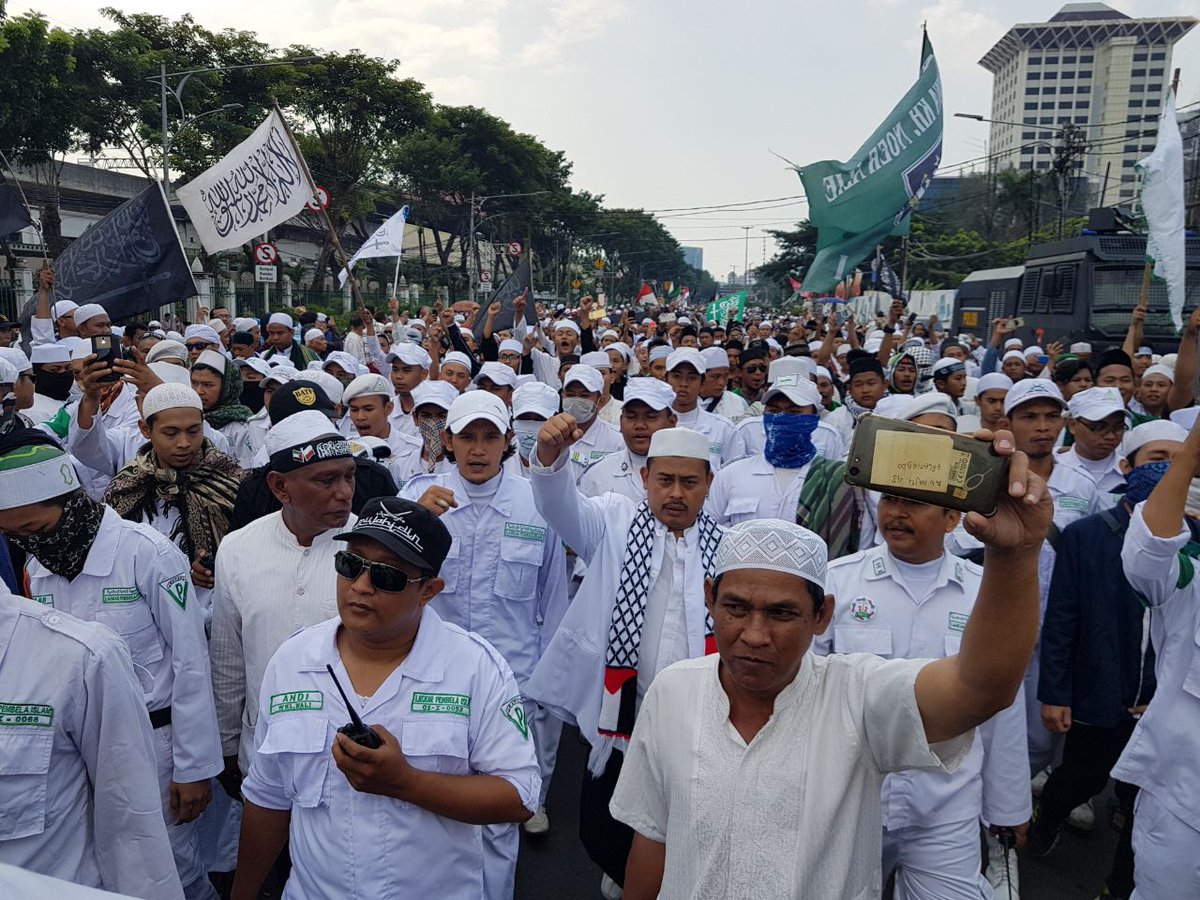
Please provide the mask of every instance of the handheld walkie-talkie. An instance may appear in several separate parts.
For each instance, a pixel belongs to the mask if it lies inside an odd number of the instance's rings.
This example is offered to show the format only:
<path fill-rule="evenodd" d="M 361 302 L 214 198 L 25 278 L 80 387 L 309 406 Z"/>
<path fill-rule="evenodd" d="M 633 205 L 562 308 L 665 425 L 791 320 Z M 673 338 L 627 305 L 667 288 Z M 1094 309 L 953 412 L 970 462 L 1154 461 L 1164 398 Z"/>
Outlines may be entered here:
<path fill-rule="evenodd" d="M 326 668 L 345 703 L 351 717 L 351 723 L 339 728 L 337 732 L 345 735 L 356 743 L 369 749 L 377 749 L 382 745 L 382 741 L 375 732 L 366 726 L 349 700 L 335 674 L 331 665 L 327 664 Z"/>

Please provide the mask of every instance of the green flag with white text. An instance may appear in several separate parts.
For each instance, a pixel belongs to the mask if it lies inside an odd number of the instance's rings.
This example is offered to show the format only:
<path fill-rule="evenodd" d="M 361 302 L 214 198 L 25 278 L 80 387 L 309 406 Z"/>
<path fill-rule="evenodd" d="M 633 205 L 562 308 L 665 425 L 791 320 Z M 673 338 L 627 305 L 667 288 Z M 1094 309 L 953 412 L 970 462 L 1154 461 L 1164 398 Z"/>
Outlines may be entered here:
<path fill-rule="evenodd" d="M 942 83 L 928 35 L 924 37 L 918 80 L 857 152 L 846 162 L 828 160 L 801 167 L 799 173 L 808 201 L 810 222 L 818 228 L 817 254 L 803 281 L 804 291 L 829 291 L 875 249 L 886 236 L 908 234 L 910 216 L 933 177 L 941 160 L 943 123 Z"/>
<path fill-rule="evenodd" d="M 743 321 L 747 296 L 747 291 L 743 290 L 723 297 L 718 297 L 706 306 L 706 320 L 715 321 L 721 327 L 725 327 L 732 316 L 735 321 Z"/>

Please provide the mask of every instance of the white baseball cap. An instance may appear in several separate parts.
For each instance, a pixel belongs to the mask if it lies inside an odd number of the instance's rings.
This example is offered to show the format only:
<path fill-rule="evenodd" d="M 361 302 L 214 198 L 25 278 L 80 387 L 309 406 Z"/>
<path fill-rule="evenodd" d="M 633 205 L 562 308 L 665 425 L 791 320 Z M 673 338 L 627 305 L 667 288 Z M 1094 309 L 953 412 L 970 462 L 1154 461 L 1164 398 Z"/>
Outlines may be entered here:
<path fill-rule="evenodd" d="M 267 362 L 258 357 L 251 357 L 249 358 L 235 358 L 233 361 L 235 365 L 240 368 L 249 368 L 261 374 L 264 378 L 268 376 L 272 373 L 272 369 Z"/>
<path fill-rule="evenodd" d="M 1067 405 L 1067 416 L 1072 419 L 1084 419 L 1089 421 L 1098 422 L 1115 413 L 1124 413 L 1127 420 L 1132 417 L 1125 405 L 1118 389 L 1110 387 L 1092 387 L 1075 393 Z"/>
<path fill-rule="evenodd" d="M 403 365 L 418 366 L 428 370 L 431 364 L 431 359 L 428 353 L 419 344 L 412 342 L 399 342 L 394 344 L 391 351 L 386 355 L 385 360 L 390 363 L 398 362 Z"/>
<path fill-rule="evenodd" d="M 447 417 L 447 429 L 453 434 L 458 434 L 472 422 L 480 419 L 494 424 L 502 434 L 508 432 L 510 425 L 509 410 L 502 400 L 489 392 L 477 390 L 458 395 L 451 405 Z"/>
<path fill-rule="evenodd" d="M 597 369 L 590 365 L 581 364 L 571 365 L 566 374 L 563 383 L 563 388 L 572 383 L 578 383 L 585 387 L 589 393 L 602 393 L 604 385 L 604 377 Z"/>
<path fill-rule="evenodd" d="M 525 414 L 536 414 L 548 420 L 558 412 L 559 404 L 559 398 L 557 393 L 551 386 L 535 380 L 524 384 L 518 387 L 513 394 L 513 418 L 516 419 Z"/>
<path fill-rule="evenodd" d="M 1031 378 L 1018 381 L 1009 391 L 1005 398 L 1004 412 L 1007 417 L 1019 405 L 1032 401 L 1045 399 L 1054 401 L 1063 409 L 1067 409 L 1067 404 L 1064 400 L 1061 391 L 1055 383 L 1049 379 Z"/>
<path fill-rule="evenodd" d="M 711 346 L 701 350 L 700 354 L 707 370 L 722 368 L 729 368 L 729 362 L 727 353 L 723 348 L 716 346 Z"/>
<path fill-rule="evenodd" d="M 355 377 L 345 388 L 342 393 L 342 404 L 347 404 L 353 399 L 365 396 L 381 395 L 390 400 L 394 393 L 388 380 L 381 375 L 371 373 Z"/>
<path fill-rule="evenodd" d="M 671 409 L 675 400 L 675 394 L 672 388 L 663 381 L 650 377 L 637 377 L 629 380 L 625 387 L 623 403 L 627 405 L 636 402 L 641 402 L 656 411 L 661 411 Z"/>
<path fill-rule="evenodd" d="M 667 357 L 666 368 L 668 372 L 682 364 L 689 364 L 701 375 L 706 373 L 706 365 L 700 351 L 694 348 L 683 347 L 673 350 Z"/>
<path fill-rule="evenodd" d="M 793 403 L 799 406 L 812 406 L 817 408 L 821 407 L 821 398 L 815 383 L 806 375 L 795 373 L 789 373 L 778 377 L 771 385 L 762 398 L 764 405 L 776 396 L 784 396 Z"/>
<path fill-rule="evenodd" d="M 506 364 L 494 361 L 483 362 L 473 381 L 476 385 L 483 379 L 487 379 L 497 386 L 516 387 L 516 373 Z"/>
<path fill-rule="evenodd" d="M 423 380 L 412 390 L 413 412 L 423 405 L 434 405 L 447 412 L 459 395 L 459 393 L 450 382 L 440 380 Z"/>

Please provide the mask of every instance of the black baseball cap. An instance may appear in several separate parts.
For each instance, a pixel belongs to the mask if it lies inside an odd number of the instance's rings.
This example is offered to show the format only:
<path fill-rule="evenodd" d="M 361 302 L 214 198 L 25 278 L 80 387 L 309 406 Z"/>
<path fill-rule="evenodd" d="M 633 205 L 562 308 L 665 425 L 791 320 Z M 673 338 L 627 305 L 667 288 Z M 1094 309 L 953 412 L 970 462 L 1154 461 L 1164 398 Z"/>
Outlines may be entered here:
<path fill-rule="evenodd" d="M 416 502 L 396 497 L 377 497 L 366 501 L 352 530 L 335 535 L 334 540 L 350 540 L 356 538 L 366 538 L 376 541 L 406 562 L 425 572 L 437 574 L 451 547 L 452 536 L 440 519 Z"/>
<path fill-rule="evenodd" d="M 318 410 L 332 419 L 336 416 L 334 405 L 322 387 L 317 382 L 301 379 L 296 379 L 287 382 L 276 390 L 269 405 L 268 414 L 270 422 L 274 425 L 295 413 L 307 410 Z"/>

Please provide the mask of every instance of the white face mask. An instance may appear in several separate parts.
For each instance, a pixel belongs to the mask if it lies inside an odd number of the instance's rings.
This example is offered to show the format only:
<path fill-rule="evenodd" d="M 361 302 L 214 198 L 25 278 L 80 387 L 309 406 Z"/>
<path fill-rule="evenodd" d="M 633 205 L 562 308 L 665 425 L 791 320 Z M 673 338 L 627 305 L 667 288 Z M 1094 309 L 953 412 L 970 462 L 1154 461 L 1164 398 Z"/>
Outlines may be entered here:
<path fill-rule="evenodd" d="M 540 421 L 522 420 L 514 420 L 513 426 L 521 457 L 526 458 L 536 445 L 538 433 L 544 423 Z"/>
<path fill-rule="evenodd" d="M 568 397 L 563 399 L 563 412 L 573 416 L 579 425 L 586 425 L 594 418 L 596 411 L 596 404 L 588 398 Z"/>

